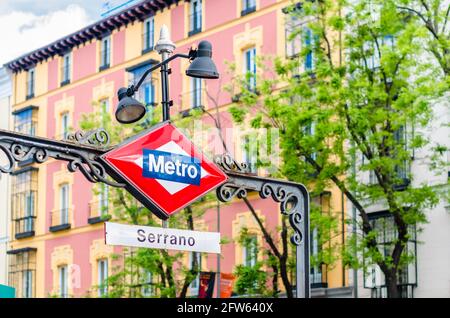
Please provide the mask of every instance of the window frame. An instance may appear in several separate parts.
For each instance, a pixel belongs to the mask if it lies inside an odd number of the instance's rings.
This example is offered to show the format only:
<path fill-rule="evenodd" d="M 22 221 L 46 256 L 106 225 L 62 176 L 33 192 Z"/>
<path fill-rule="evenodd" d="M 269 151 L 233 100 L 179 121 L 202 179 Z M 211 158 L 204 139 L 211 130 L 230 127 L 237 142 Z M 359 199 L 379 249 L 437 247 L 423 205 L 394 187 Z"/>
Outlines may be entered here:
<path fill-rule="evenodd" d="M 108 294 L 108 286 L 107 281 L 109 274 L 109 269 L 108 258 L 101 258 L 97 260 L 97 275 L 98 293 L 98 297 L 102 297 Z M 106 285 L 105 283 L 106 280 Z"/>
<path fill-rule="evenodd" d="M 154 16 L 150 16 L 152 17 L 149 17 L 143 21 L 143 35 L 142 41 L 143 39 L 142 46 L 142 54 L 148 53 L 149 52 L 153 50 L 155 45 L 155 21 Z"/>
<path fill-rule="evenodd" d="M 198 33 L 202 32 L 203 26 L 203 0 L 191 0 L 189 6 L 188 15 L 189 13 L 188 20 L 188 37 L 192 36 Z"/>
<path fill-rule="evenodd" d="M 63 86 L 69 84 L 71 80 L 71 64 L 72 60 L 70 51 L 62 56 L 61 78 L 61 80 L 60 86 Z"/>
<path fill-rule="evenodd" d="M 100 51 L 100 64 L 99 71 L 101 71 L 109 68 L 111 64 L 111 49 L 112 51 L 111 42 L 111 37 L 112 36 L 108 35 L 101 38 Z"/>
<path fill-rule="evenodd" d="M 35 86 L 36 68 L 34 67 L 32 68 L 30 68 L 27 72 L 27 79 L 26 96 L 26 100 L 33 98 L 35 95 Z"/>

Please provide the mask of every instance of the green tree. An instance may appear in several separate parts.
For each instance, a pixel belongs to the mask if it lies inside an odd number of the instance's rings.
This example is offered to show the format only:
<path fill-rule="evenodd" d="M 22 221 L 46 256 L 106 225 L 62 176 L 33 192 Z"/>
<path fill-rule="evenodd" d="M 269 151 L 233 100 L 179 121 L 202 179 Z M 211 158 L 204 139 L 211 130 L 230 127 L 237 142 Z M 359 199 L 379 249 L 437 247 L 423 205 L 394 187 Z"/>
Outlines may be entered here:
<path fill-rule="evenodd" d="M 261 58 L 255 88 L 248 85 L 250 74 L 236 76 L 230 88 L 235 94 L 237 105 L 229 110 L 234 120 L 241 125 L 251 113 L 253 127 L 276 127 L 280 130 L 282 165 L 278 173 L 289 179 L 309 185 L 313 194 L 320 193 L 334 183 L 360 214 L 357 221 L 362 237 L 350 237 L 347 245 L 342 248 L 342 257 L 348 266 L 364 269 L 372 265 L 378 266 L 384 275 L 389 297 L 401 297 L 398 285 L 400 272 L 414 257 L 405 247 L 412 234 L 411 228 L 425 223 L 427 219 L 425 211 L 438 203 L 440 192 L 426 183 L 412 186 L 414 176 L 408 168 L 412 165 L 414 151 L 427 148 L 434 150 L 437 154 L 426 157 L 431 169 L 438 170 L 444 167 L 436 160 L 447 148 L 433 144 L 423 130 L 433 118 L 433 105 L 448 89 L 446 61 L 448 57 L 448 38 L 431 48 L 433 42 L 428 42 L 430 30 L 411 11 L 400 8 L 401 1 L 389 0 L 358 0 L 346 1 L 323 0 L 302 2 L 301 6 L 294 4 L 289 7 L 288 14 L 300 21 L 291 33 L 289 40 L 302 42 L 300 53 L 288 59 L 280 57 Z M 369 219 L 368 207 L 374 204 L 382 204 L 394 221 L 394 238 L 381 247 L 379 240 L 379 231 Z M 448 12 L 441 14 L 441 6 L 433 5 L 441 24 L 440 29 L 445 29 Z M 366 174 L 372 174 L 372 183 L 363 182 L 362 177 Z M 431 50 L 436 59 L 424 59 Z"/>

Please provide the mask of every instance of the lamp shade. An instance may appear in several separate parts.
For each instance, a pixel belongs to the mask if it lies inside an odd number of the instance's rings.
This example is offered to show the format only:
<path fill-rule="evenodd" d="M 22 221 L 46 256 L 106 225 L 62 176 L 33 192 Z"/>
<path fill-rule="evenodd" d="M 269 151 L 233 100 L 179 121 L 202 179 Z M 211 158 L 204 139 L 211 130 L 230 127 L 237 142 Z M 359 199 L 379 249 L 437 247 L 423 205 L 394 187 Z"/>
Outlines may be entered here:
<path fill-rule="evenodd" d="M 212 45 L 207 41 L 201 41 L 198 46 L 197 55 L 190 65 L 186 71 L 186 75 L 191 77 L 200 78 L 211 79 L 215 79 L 219 78 L 219 74 L 215 65 L 211 58 L 212 54 Z"/>
<path fill-rule="evenodd" d="M 127 95 L 127 88 L 120 88 L 118 92 L 118 96 L 119 102 L 115 115 L 118 122 L 125 124 L 134 123 L 141 119 L 146 113 L 146 109 L 144 105 L 132 97 Z"/>

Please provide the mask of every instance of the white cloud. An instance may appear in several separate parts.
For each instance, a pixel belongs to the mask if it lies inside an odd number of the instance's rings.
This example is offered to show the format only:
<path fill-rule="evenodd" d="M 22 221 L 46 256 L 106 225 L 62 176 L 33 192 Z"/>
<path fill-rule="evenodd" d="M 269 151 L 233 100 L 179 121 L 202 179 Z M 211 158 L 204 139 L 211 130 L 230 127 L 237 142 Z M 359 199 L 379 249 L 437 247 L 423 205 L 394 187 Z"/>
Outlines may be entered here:
<path fill-rule="evenodd" d="M 3 43 L 0 49 L 0 66 L 24 54 L 51 43 L 52 42 L 84 27 L 91 23 L 87 13 L 80 5 L 72 4 L 61 10 L 52 12 L 45 15 L 37 15 L 29 12 L 19 11 L 13 11 L 7 14 L 0 15 L 0 37 Z"/>

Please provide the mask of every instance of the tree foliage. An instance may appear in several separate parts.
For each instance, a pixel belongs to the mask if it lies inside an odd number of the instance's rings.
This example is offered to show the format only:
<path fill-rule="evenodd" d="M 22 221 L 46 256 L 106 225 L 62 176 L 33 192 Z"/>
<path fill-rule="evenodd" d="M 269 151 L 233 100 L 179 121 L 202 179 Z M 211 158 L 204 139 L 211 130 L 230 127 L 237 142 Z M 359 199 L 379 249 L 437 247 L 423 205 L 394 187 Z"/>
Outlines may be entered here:
<path fill-rule="evenodd" d="M 303 1 L 300 7 L 294 3 L 287 14 L 299 21 L 288 40 L 303 43 L 298 54 L 287 59 L 280 57 L 259 57 L 255 88 L 249 85 L 249 74 L 236 76 L 230 88 L 238 103 L 229 110 L 235 122 L 243 125 L 250 116 L 252 127 L 274 127 L 279 129 L 281 138 L 280 151 L 283 161 L 279 171 L 286 178 L 309 185 L 313 196 L 318 195 L 331 186 L 337 187 L 358 211 L 359 237 L 349 237 L 347 246 L 342 247 L 343 258 L 347 266 L 359 268 L 375 265 L 383 272 L 390 297 L 399 297 L 398 283 L 400 270 L 413 259 L 405 247 L 412 234 L 411 228 L 427 222 L 426 211 L 439 202 L 439 191 L 425 182 L 417 183 L 410 168 L 414 163 L 414 153 L 427 150 L 424 162 L 439 173 L 443 167 L 442 153 L 447 147 L 433 144 L 425 131 L 427 126 L 434 118 L 433 109 L 440 97 L 448 92 L 448 34 L 440 32 L 437 40 L 429 24 L 414 12 L 403 8 L 416 1 L 377 0 L 367 1 L 360 0 L 344 1 Z M 395 236 L 382 250 L 379 243 L 380 233 L 369 219 L 369 207 L 375 204 L 381 205 L 394 220 Z M 431 21 L 434 29 L 445 30 L 449 11 L 438 1 L 433 1 L 427 19 Z M 332 222 L 313 213 L 311 219 L 318 221 L 318 225 L 330 226 Z M 334 253 L 323 254 L 322 263 Z"/>

